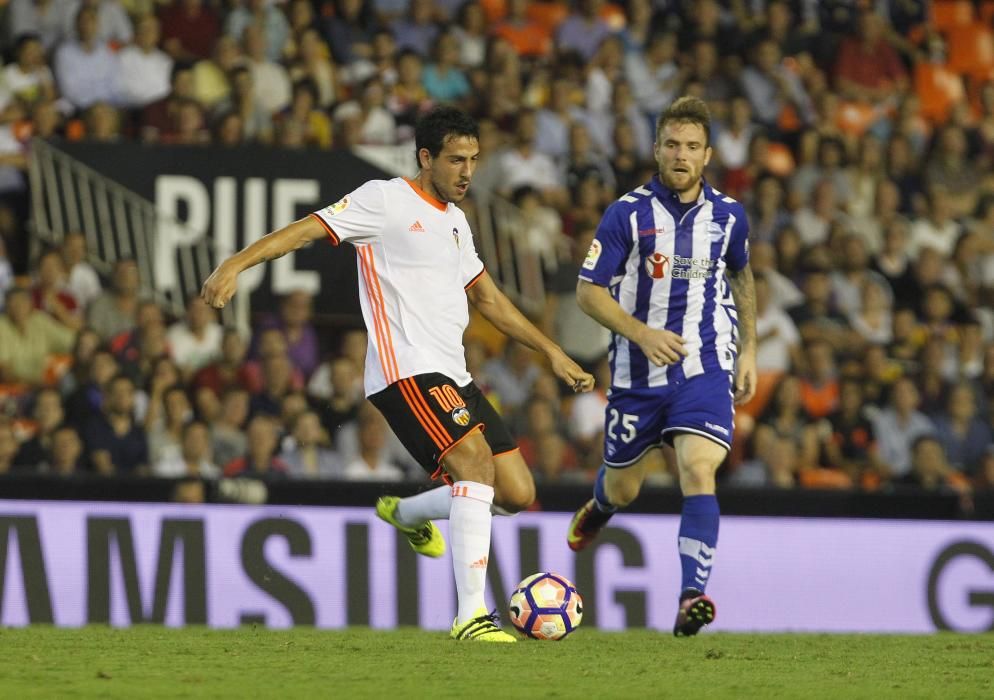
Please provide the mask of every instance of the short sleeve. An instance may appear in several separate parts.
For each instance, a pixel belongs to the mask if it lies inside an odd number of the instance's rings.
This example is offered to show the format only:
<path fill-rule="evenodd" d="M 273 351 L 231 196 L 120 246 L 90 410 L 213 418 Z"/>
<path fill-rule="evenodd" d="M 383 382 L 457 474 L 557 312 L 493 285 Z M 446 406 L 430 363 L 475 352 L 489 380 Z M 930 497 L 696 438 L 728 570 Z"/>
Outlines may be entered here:
<path fill-rule="evenodd" d="M 382 187 L 378 181 L 370 180 L 337 202 L 315 212 L 311 215 L 320 222 L 327 232 L 333 244 L 337 245 L 343 241 L 363 242 L 379 236 L 382 232 L 386 211 Z"/>
<path fill-rule="evenodd" d="M 585 259 L 579 271 L 579 278 L 598 285 L 607 287 L 615 276 L 622 274 L 633 245 L 632 227 L 630 219 L 630 213 L 624 205 L 616 201 L 607 210 L 602 218 Z"/>
<path fill-rule="evenodd" d="M 745 268 L 749 261 L 749 244 L 748 239 L 749 227 L 744 208 L 739 205 L 733 211 L 731 215 L 735 218 L 731 231 L 729 243 L 725 257 L 726 264 L 729 270 L 736 272 Z"/>
<path fill-rule="evenodd" d="M 459 237 L 464 240 L 459 240 L 460 254 L 460 266 L 463 285 L 466 290 L 470 289 L 480 278 L 484 271 L 484 266 L 476 250 L 472 234 L 467 223 L 464 231 L 459 233 Z"/>

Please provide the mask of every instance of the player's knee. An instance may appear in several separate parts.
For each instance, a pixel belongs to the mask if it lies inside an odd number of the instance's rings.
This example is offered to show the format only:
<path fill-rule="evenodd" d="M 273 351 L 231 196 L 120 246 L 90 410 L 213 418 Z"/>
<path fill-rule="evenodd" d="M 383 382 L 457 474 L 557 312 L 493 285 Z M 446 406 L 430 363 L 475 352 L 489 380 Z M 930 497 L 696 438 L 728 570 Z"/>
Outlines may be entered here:
<path fill-rule="evenodd" d="M 717 467 L 708 460 L 698 459 L 681 466 L 680 473 L 681 486 L 684 492 L 700 493 L 713 492 L 715 484 L 715 475 Z"/>
<path fill-rule="evenodd" d="M 502 484 L 499 492 L 495 497 L 495 503 L 509 513 L 515 513 L 526 510 L 533 504 L 536 495 L 534 482 L 530 479 L 517 481 L 510 485 Z"/>
<path fill-rule="evenodd" d="M 620 507 L 626 507 L 637 498 L 640 491 L 641 484 L 634 480 L 624 480 L 612 481 L 610 480 L 605 483 L 605 491 L 610 502 L 613 506 Z"/>

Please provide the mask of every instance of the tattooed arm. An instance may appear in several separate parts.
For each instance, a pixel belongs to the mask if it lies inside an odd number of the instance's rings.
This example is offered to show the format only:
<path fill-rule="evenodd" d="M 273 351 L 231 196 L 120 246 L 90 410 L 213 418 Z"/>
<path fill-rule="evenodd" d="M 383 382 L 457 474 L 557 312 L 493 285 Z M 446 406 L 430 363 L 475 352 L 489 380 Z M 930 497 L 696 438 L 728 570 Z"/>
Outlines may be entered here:
<path fill-rule="evenodd" d="M 756 310 L 754 278 L 750 267 L 747 263 L 741 270 L 727 272 L 733 297 L 737 309 L 740 347 L 736 370 L 736 403 L 741 404 L 747 403 L 755 394 L 757 377 L 756 358 L 757 349 Z"/>
<path fill-rule="evenodd" d="M 222 308 L 236 292 L 238 274 L 251 267 L 279 258 L 304 246 L 315 240 L 327 237 L 327 232 L 315 216 L 308 216 L 264 236 L 222 262 L 206 280 L 200 294 L 208 304 L 216 308 Z"/>

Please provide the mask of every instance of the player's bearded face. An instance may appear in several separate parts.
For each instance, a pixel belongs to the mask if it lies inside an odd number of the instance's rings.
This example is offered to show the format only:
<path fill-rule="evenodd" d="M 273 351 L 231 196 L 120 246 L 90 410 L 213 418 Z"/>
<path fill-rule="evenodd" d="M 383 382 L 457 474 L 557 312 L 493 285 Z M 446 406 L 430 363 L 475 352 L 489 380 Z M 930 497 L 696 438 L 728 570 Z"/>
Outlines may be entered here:
<path fill-rule="evenodd" d="M 480 150 L 477 139 L 467 136 L 447 138 L 439 155 L 430 159 L 430 181 L 441 201 L 456 203 L 461 202 L 465 196 L 478 162 Z"/>
<path fill-rule="evenodd" d="M 704 168 L 710 160 L 712 149 L 707 144 L 707 135 L 700 124 L 670 122 L 665 125 L 657 135 L 654 151 L 658 166 L 661 180 L 664 185 L 675 192 L 682 193 L 697 187 L 701 179 Z"/>

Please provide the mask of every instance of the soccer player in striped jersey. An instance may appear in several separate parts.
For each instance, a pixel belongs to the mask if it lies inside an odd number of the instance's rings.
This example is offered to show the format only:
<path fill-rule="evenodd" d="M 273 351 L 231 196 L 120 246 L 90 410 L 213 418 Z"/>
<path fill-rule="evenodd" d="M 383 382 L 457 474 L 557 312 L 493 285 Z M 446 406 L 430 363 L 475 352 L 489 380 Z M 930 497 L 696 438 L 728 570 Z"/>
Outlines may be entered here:
<path fill-rule="evenodd" d="M 318 239 L 327 239 L 336 246 L 347 240 L 356 250 L 361 308 L 369 334 L 364 382 L 366 394 L 417 461 L 431 474 L 451 483 L 406 499 L 383 497 L 377 504 L 377 514 L 406 535 L 416 552 L 439 557 L 445 550 L 444 539 L 430 520 L 448 518 L 458 606 L 451 637 L 491 642 L 515 642 L 496 623 L 496 614 L 486 612 L 484 592 L 490 545 L 492 512 L 507 514 L 527 508 L 535 498 L 532 476 L 501 418 L 478 389 L 467 371 L 462 338 L 469 318 L 468 302 L 505 334 L 542 353 L 557 376 L 576 391 L 590 391 L 595 380 L 521 314 L 493 282 L 476 253 L 468 221 L 456 204 L 464 198 L 479 157 L 478 125 L 464 113 L 451 107 L 438 107 L 419 121 L 415 135 L 419 173 L 415 179 L 370 180 L 337 202 L 268 235 L 221 263 L 204 284 L 202 295 L 211 306 L 222 308 L 235 292 L 238 273 L 252 266 L 284 255 Z"/>
<path fill-rule="evenodd" d="M 756 386 L 756 341 L 754 286 L 748 258 L 748 224 L 743 206 L 710 186 L 702 176 L 710 157 L 710 118 L 706 105 L 698 98 L 684 97 L 674 102 L 658 119 L 654 152 L 660 172 L 648 183 L 621 197 L 606 210 L 579 274 L 577 297 L 581 309 L 613 332 L 609 353 L 612 377 L 605 422 L 604 462 L 595 481 L 594 497 L 575 514 L 568 533 L 568 544 L 576 552 L 589 545 L 617 509 L 626 506 L 638 496 L 644 476 L 643 454 L 667 442 L 674 449 L 684 499 L 678 539 L 682 578 L 674 635 L 690 637 L 715 618 L 715 605 L 705 594 L 718 538 L 719 510 L 715 492 L 715 473 L 729 451 L 733 435 L 734 404 L 750 400 Z"/>

